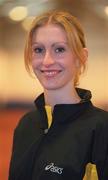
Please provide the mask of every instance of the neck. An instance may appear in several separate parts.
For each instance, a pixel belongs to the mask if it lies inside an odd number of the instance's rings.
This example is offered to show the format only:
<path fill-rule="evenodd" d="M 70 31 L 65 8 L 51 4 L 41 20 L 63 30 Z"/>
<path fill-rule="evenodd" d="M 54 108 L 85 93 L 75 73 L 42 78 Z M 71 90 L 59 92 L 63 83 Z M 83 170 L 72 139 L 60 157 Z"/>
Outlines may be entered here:
<path fill-rule="evenodd" d="M 50 105 L 52 108 L 53 110 L 53 107 L 57 104 L 75 104 L 80 102 L 81 100 L 81 99 L 77 93 L 75 88 L 72 89 L 64 92 L 63 90 L 63 92 L 60 90 L 44 90 L 45 102 L 45 104 Z"/>

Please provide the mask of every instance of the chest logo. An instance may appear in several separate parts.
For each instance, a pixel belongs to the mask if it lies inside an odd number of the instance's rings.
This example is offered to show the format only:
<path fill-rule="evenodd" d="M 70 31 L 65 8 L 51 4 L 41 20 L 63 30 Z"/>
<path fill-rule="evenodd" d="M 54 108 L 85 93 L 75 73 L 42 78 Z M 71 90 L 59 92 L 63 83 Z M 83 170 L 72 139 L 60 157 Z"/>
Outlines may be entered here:
<path fill-rule="evenodd" d="M 51 163 L 45 167 L 46 172 L 47 171 L 50 171 L 58 174 L 62 174 L 63 170 L 63 168 L 59 167 L 54 165 L 54 163 Z"/>

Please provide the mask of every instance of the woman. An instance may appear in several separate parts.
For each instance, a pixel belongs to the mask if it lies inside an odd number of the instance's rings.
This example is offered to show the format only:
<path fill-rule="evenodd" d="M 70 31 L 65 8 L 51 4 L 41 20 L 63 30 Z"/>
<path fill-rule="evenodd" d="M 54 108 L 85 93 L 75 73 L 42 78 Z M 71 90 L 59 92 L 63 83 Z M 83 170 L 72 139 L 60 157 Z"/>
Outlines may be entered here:
<path fill-rule="evenodd" d="M 65 180 L 69 179 L 76 180 L 82 180 L 85 174 L 85 170 L 88 163 L 96 165 L 99 180 L 108 180 L 108 113 L 96 107 L 94 107 L 91 101 L 91 92 L 87 90 L 77 88 L 79 77 L 84 71 L 86 66 L 86 62 L 88 57 L 88 51 L 86 47 L 84 33 L 82 27 L 77 19 L 67 12 L 57 11 L 51 11 L 53 12 L 48 12 L 36 17 L 29 32 L 25 50 L 25 62 L 28 72 L 32 69 L 36 76 L 39 80 L 43 87 L 44 91 L 35 101 L 36 109 L 33 111 L 26 114 L 21 120 L 15 130 L 14 136 L 13 149 L 10 167 L 9 180 Z"/>

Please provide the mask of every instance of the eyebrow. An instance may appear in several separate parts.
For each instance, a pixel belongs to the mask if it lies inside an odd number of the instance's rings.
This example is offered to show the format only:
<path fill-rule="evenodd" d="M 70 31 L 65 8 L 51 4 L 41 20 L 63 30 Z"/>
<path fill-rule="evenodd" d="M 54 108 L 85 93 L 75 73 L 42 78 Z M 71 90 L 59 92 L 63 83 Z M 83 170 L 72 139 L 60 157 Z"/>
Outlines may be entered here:
<path fill-rule="evenodd" d="M 52 44 L 52 48 L 53 47 L 58 44 L 62 43 L 67 45 L 68 43 L 69 42 L 65 42 L 61 41 L 62 42 L 56 42 Z M 40 42 L 33 42 L 32 45 L 36 45 L 34 44 L 39 45 L 44 45 Z"/>

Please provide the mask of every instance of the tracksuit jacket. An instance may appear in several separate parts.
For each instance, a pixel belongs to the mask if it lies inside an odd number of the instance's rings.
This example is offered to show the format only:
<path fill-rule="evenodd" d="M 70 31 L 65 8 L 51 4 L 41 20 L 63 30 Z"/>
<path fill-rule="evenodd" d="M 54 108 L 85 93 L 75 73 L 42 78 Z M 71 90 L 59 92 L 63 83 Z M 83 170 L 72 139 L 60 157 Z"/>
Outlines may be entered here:
<path fill-rule="evenodd" d="M 25 114 L 19 122 L 15 130 L 14 135 L 12 156 L 11 158 L 9 174 L 9 180 L 82 180 L 84 176 L 85 172 L 85 168 L 88 163 L 91 163 L 96 165 L 99 180 L 108 180 L 108 112 L 105 111 L 94 106 L 90 100 L 91 96 L 90 91 L 82 89 L 76 88 L 77 91 L 82 100 L 79 104 L 61 104 L 55 105 L 52 116 L 53 119 L 51 127 L 48 130 L 48 124 L 47 117 L 45 109 L 44 94 L 42 94 L 35 100 L 36 109 L 32 111 Z"/>

